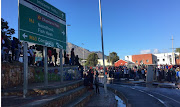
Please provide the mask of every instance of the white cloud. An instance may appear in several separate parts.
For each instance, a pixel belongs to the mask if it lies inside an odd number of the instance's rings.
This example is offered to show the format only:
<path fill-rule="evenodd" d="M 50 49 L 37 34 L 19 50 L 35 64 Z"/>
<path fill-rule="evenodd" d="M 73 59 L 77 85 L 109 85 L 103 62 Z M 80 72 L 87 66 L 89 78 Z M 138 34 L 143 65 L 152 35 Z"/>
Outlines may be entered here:
<path fill-rule="evenodd" d="M 143 54 L 147 54 L 151 53 L 151 50 L 141 50 L 140 53 Z"/>
<path fill-rule="evenodd" d="M 159 50 L 158 49 L 154 49 L 154 52 L 152 53 L 157 54 L 159 53 Z"/>

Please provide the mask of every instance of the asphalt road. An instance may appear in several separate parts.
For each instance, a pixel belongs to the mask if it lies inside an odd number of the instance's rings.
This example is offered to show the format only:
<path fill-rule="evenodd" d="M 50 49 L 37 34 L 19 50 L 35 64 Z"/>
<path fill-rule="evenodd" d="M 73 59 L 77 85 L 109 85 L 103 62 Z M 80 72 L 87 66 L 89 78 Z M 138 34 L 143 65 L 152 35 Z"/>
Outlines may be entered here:
<path fill-rule="evenodd" d="M 128 99 L 128 103 L 133 107 L 180 107 L 180 90 L 175 89 L 161 88 L 148 87 L 136 86 L 125 85 L 117 84 L 108 84 L 107 86 L 116 90 L 120 92 Z"/>

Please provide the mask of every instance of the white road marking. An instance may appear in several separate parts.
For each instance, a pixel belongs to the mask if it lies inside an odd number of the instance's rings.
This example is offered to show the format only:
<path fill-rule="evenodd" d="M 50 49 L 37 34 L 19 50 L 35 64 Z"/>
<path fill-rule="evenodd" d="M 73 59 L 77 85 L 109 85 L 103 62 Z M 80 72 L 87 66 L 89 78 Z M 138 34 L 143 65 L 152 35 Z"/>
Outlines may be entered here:
<path fill-rule="evenodd" d="M 149 96 L 154 97 L 152 94 L 148 94 Z"/>
<path fill-rule="evenodd" d="M 165 102 L 161 101 L 163 100 L 158 99 L 161 103 L 165 104 Z"/>
<path fill-rule="evenodd" d="M 176 100 L 166 96 L 155 92 L 151 92 L 159 95 L 160 95 L 167 98 L 172 100 L 180 104 L 180 102 Z"/>
<path fill-rule="evenodd" d="M 165 104 L 165 102 L 160 99 L 156 97 L 151 94 L 148 93 L 141 90 L 139 90 L 135 88 L 133 88 L 131 87 L 131 89 L 133 89 L 146 94 L 152 97 L 153 98 L 154 98 L 164 105 L 165 107 L 169 107 Z M 126 86 L 118 85 L 120 86 L 130 88 Z M 115 85 L 115 84 L 114 83 L 114 85 Z"/>

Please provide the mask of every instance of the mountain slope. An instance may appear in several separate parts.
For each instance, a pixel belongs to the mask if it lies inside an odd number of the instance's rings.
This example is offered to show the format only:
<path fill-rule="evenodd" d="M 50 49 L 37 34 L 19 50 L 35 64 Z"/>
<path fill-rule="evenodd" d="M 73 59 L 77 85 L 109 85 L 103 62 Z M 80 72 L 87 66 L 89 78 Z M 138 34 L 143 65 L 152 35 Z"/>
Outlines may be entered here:
<path fill-rule="evenodd" d="M 89 54 L 94 52 L 95 53 L 97 54 L 100 59 L 102 59 L 102 52 L 99 51 L 95 52 L 97 51 L 92 51 L 92 52 L 86 49 L 83 49 L 83 48 L 68 42 L 67 45 L 67 49 L 66 49 L 68 54 L 70 54 L 72 48 L 74 48 L 74 52 L 76 56 L 77 54 L 79 57 L 79 58 L 83 59 L 83 50 L 84 52 L 84 57 L 86 60 Z M 107 58 L 106 54 L 105 57 L 106 58 Z"/>

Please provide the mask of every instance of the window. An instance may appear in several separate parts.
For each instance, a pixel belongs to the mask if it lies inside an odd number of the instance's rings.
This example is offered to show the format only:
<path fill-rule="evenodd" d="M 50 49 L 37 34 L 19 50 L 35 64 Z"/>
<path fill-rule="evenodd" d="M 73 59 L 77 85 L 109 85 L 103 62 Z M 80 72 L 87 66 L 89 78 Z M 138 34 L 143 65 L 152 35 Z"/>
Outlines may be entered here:
<path fill-rule="evenodd" d="M 140 62 L 141 63 L 143 63 L 142 59 Z"/>
<path fill-rule="evenodd" d="M 165 59 L 162 60 L 165 61 Z"/>
<path fill-rule="evenodd" d="M 146 62 L 149 62 L 149 60 L 146 60 Z"/>
<path fill-rule="evenodd" d="M 159 59 L 156 60 L 159 62 Z"/>
<path fill-rule="evenodd" d="M 137 63 L 138 63 L 137 59 L 136 62 Z"/>

